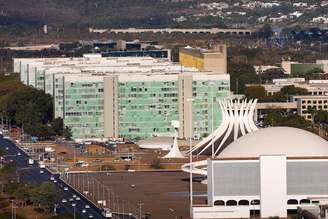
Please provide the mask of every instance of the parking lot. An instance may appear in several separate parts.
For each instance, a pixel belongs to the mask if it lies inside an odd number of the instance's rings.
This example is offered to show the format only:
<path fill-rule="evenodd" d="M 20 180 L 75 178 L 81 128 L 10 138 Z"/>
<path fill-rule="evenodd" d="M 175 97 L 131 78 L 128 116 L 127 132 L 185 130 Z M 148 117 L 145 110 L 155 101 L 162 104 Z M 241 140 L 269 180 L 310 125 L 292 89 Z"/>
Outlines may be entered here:
<path fill-rule="evenodd" d="M 109 188 L 122 199 L 134 204 L 137 207 L 141 208 L 144 213 L 149 212 L 152 218 L 160 219 L 175 218 L 182 218 L 184 219 L 189 218 L 189 174 L 179 171 L 158 171 L 156 172 L 128 172 L 112 173 L 108 174 L 104 173 L 101 174 L 97 173 L 92 174 L 92 176 Z M 206 196 L 205 198 L 207 186 L 198 182 L 194 182 L 194 204 L 205 204 Z M 193 179 L 197 181 L 197 177 Z"/>

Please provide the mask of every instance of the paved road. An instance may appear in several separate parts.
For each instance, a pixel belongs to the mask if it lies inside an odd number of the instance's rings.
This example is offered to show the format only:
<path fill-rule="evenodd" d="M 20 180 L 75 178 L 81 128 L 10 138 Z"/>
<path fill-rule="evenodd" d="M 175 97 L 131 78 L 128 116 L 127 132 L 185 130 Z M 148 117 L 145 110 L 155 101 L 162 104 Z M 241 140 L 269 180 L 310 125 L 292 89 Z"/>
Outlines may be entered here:
<path fill-rule="evenodd" d="M 41 169 L 45 172 L 40 174 L 40 168 L 36 164 L 32 165 L 28 165 L 28 156 L 20 149 L 13 143 L 9 139 L 0 138 L 0 148 L 6 149 L 5 159 L 9 160 L 13 160 L 16 162 L 17 168 L 21 181 L 32 183 L 38 183 L 48 181 L 50 181 L 51 174 L 45 169 Z M 55 184 L 57 189 L 62 191 L 60 201 L 58 204 L 59 206 L 59 210 L 63 210 L 73 215 L 74 211 L 72 204 L 75 203 L 76 205 L 75 210 L 76 214 L 76 218 L 80 218 L 82 219 L 87 218 L 91 218 L 90 215 L 92 215 L 94 219 L 101 219 L 105 218 L 101 215 L 101 211 L 95 206 L 87 200 L 82 197 L 77 193 L 73 190 L 68 187 L 68 191 L 64 191 L 63 188 L 66 187 L 65 183 L 58 179 L 58 176 L 54 176 L 58 182 L 53 184 Z M 82 199 L 78 201 L 74 199 L 74 201 L 69 201 L 74 195 L 78 196 Z M 86 209 L 86 213 L 81 213 L 87 204 L 91 208 Z M 63 198 L 67 200 L 67 203 L 62 203 Z M 17 153 L 21 153 L 20 157 Z"/>

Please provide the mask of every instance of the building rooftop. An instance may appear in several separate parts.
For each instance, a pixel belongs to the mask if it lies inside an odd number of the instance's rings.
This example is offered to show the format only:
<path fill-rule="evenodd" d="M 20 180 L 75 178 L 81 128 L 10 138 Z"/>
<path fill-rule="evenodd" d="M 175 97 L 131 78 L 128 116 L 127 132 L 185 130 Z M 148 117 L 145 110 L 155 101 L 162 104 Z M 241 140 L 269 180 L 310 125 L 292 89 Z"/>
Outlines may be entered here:
<path fill-rule="evenodd" d="M 328 156 L 328 144 L 326 140 L 310 132 L 300 129 L 288 127 L 271 127 L 269 128 L 259 129 L 259 130 L 248 134 L 238 139 L 229 145 L 219 154 L 218 158 L 254 158 L 263 155 L 285 155 L 288 157 L 319 157 Z"/>

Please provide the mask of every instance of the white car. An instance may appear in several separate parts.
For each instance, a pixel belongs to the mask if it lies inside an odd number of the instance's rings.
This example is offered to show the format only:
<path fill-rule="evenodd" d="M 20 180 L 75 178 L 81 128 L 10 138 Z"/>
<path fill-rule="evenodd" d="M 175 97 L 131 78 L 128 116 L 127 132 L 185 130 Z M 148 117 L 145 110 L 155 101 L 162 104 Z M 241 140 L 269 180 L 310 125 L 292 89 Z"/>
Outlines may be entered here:
<path fill-rule="evenodd" d="M 82 212 L 83 213 L 85 214 L 86 213 L 86 209 L 83 209 Z"/>
<path fill-rule="evenodd" d="M 76 200 L 79 201 L 80 199 L 80 197 L 76 197 Z"/>
<path fill-rule="evenodd" d="M 91 214 L 89 214 L 89 218 L 93 218 L 93 215 Z"/>
<path fill-rule="evenodd" d="M 51 176 L 50 179 L 52 181 L 54 181 L 55 180 L 53 176 Z"/>
<path fill-rule="evenodd" d="M 21 153 L 19 152 L 18 151 L 17 156 L 21 156 Z"/>
<path fill-rule="evenodd" d="M 57 180 L 55 180 L 52 182 L 57 183 Z"/>
<path fill-rule="evenodd" d="M 68 201 L 66 199 L 62 199 L 62 203 L 66 203 Z"/>
<path fill-rule="evenodd" d="M 68 191 L 68 187 L 64 187 L 64 191 Z"/>
<path fill-rule="evenodd" d="M 71 197 L 76 198 L 77 197 L 76 194 L 72 194 L 74 195 Z"/>
<path fill-rule="evenodd" d="M 87 209 L 90 209 L 90 206 L 89 205 L 85 205 L 86 210 Z"/>
<path fill-rule="evenodd" d="M 72 198 L 70 198 L 69 201 L 72 202 L 75 200 Z"/>
<path fill-rule="evenodd" d="M 8 146 L 7 148 L 6 146 L 6 150 L 9 150 Z"/>
<path fill-rule="evenodd" d="M 42 170 L 40 170 L 40 174 L 43 174 L 45 172 Z"/>

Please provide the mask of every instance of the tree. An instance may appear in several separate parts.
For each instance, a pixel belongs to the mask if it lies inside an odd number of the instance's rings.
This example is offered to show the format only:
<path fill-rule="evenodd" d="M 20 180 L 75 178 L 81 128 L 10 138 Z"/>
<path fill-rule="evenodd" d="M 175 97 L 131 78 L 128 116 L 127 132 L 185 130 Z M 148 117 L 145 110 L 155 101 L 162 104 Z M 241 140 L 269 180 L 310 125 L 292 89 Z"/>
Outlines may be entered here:
<path fill-rule="evenodd" d="M 261 75 L 260 73 L 261 81 L 264 82 L 272 82 L 273 79 L 278 78 L 285 78 L 286 76 L 281 68 L 272 68 L 274 69 L 269 69 L 264 72 Z"/>
<path fill-rule="evenodd" d="M 255 70 L 253 66 L 248 64 L 244 64 L 238 63 L 239 64 L 229 62 L 228 65 L 228 70 L 230 74 L 230 87 L 233 92 L 237 94 L 241 94 L 244 93 L 246 83 L 247 84 L 251 84 L 258 83 L 260 82 L 259 78 L 260 79 L 258 75 L 256 75 Z"/>
<path fill-rule="evenodd" d="M 265 89 L 263 86 L 249 86 L 245 88 L 245 96 L 249 99 L 258 99 L 259 102 L 265 102 L 267 99 L 267 97 Z"/>
<path fill-rule="evenodd" d="M 58 199 L 57 192 L 54 185 L 50 182 L 44 182 L 39 185 L 31 189 L 31 200 L 35 203 L 49 210 L 50 209 L 53 207 L 57 200 Z"/>
<path fill-rule="evenodd" d="M 2 148 L 0 148 L 0 157 L 5 155 L 6 153 L 4 149 Z"/>
<path fill-rule="evenodd" d="M 4 95 L 1 99 L 1 109 L 2 114 L 7 116 L 11 120 L 11 124 L 23 127 L 25 132 L 31 135 L 42 137 L 52 135 L 52 132 L 48 125 L 52 120 L 53 114 L 53 110 L 52 99 L 50 95 L 46 94 L 42 91 L 31 88 L 26 86 L 22 88 L 15 91 L 12 91 Z"/>
<path fill-rule="evenodd" d="M 262 37 L 267 38 L 268 38 L 272 36 L 273 32 L 272 28 L 270 24 L 266 23 L 267 24 L 264 24 L 260 31 L 262 35 Z"/>
<path fill-rule="evenodd" d="M 161 169 L 162 167 L 162 165 L 160 159 L 153 159 L 151 162 L 150 167 L 154 169 Z"/>
<path fill-rule="evenodd" d="M 2 167 L 1 172 L 6 173 L 7 173 L 11 174 L 16 172 L 16 163 L 14 162 L 10 162 L 6 164 Z"/>
<path fill-rule="evenodd" d="M 307 89 L 298 87 L 296 87 L 293 85 L 289 85 L 287 86 L 283 86 L 285 87 L 281 88 L 280 93 L 286 96 L 293 95 L 307 95 L 309 93 Z"/>
<path fill-rule="evenodd" d="M 298 128 L 306 130 L 312 130 L 312 126 L 310 121 L 308 121 L 303 117 L 295 114 L 287 115 L 283 115 L 279 112 L 270 112 L 266 117 L 264 120 L 264 125 L 267 126 L 285 126 Z"/>
<path fill-rule="evenodd" d="M 13 192 L 14 196 L 21 200 L 24 200 L 26 202 L 28 199 L 29 201 L 30 195 L 30 191 L 31 185 L 25 184 L 19 184 L 18 188 Z"/>
<path fill-rule="evenodd" d="M 326 111 L 325 111 L 320 110 L 316 112 L 314 116 L 314 121 L 315 123 L 324 124 L 328 124 L 328 112 Z"/>
<path fill-rule="evenodd" d="M 7 194 L 11 195 L 15 195 L 16 194 L 18 189 L 22 186 L 22 184 L 14 182 L 10 182 L 4 185 L 4 190 Z"/>
<path fill-rule="evenodd" d="M 54 119 L 51 123 L 51 125 L 53 130 L 56 134 L 56 135 L 60 136 L 63 135 L 63 119 L 61 118 L 58 118 Z"/>
<path fill-rule="evenodd" d="M 101 168 L 102 171 L 112 171 L 116 170 L 115 166 L 114 166 L 110 164 L 105 164 L 107 165 L 102 165 Z"/>
<path fill-rule="evenodd" d="M 279 113 L 275 112 L 271 112 L 267 114 L 264 120 L 264 126 L 278 126 L 280 123 L 282 117 Z"/>
<path fill-rule="evenodd" d="M 63 135 L 66 140 L 71 140 L 72 138 L 72 132 L 70 127 L 66 126 L 63 132 Z"/>

